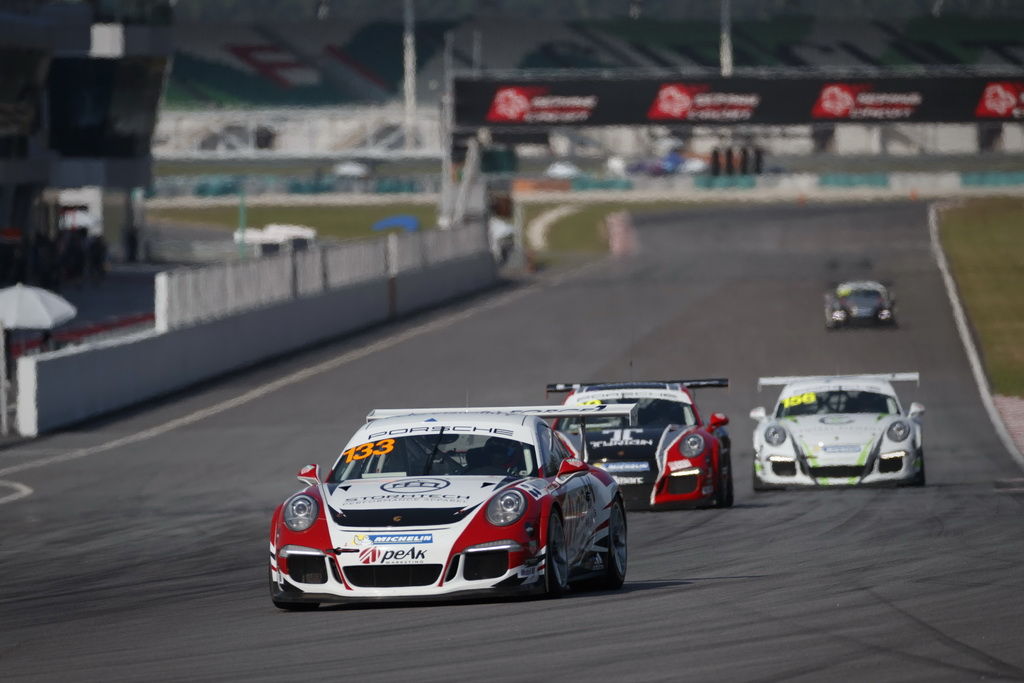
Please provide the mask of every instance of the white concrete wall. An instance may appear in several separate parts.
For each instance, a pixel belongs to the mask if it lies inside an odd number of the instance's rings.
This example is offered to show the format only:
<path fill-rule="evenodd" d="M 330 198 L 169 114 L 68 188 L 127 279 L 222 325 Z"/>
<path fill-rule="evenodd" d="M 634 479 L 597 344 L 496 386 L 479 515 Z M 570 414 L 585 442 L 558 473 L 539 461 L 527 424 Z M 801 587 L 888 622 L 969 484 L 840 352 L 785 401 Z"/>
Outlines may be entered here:
<path fill-rule="evenodd" d="M 17 368 L 19 387 L 17 426 L 23 436 L 34 436 L 110 412 L 122 409 L 281 355 L 486 288 L 496 283 L 496 270 L 489 252 L 398 275 L 394 280 L 379 278 L 308 297 L 300 298 L 189 327 L 65 349 L 51 353 L 19 358 Z"/>

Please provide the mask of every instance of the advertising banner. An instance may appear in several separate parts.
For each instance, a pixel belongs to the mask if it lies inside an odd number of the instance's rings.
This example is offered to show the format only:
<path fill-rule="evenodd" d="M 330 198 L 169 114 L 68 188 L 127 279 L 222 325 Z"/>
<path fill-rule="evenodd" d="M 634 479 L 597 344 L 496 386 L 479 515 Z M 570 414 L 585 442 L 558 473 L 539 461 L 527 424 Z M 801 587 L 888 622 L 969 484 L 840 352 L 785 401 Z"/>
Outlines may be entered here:
<path fill-rule="evenodd" d="M 1017 78 L 967 76 L 850 78 L 791 77 L 779 78 L 674 78 L 621 80 L 599 79 L 504 80 L 500 79 L 455 79 L 455 115 L 457 127 L 531 127 L 667 124 L 722 125 L 747 124 L 794 125 L 822 122 L 888 122 L 955 123 L 1000 120 L 1024 120 L 1024 76 Z"/>

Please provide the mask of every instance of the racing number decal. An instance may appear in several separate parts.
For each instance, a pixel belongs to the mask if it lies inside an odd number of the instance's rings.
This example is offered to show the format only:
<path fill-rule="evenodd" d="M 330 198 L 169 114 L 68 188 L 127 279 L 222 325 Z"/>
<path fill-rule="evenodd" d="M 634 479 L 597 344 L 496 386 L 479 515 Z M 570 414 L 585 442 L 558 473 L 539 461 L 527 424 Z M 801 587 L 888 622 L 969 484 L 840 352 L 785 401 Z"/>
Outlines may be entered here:
<path fill-rule="evenodd" d="M 815 403 L 817 399 L 815 392 L 806 392 L 806 393 L 789 397 L 783 400 L 782 403 L 784 408 L 789 408 L 800 405 Z"/>
<path fill-rule="evenodd" d="M 395 439 L 391 438 L 387 438 L 374 442 L 368 442 L 344 451 L 342 454 L 346 456 L 345 463 L 350 463 L 356 460 L 364 459 L 374 455 L 384 455 L 394 450 Z"/>

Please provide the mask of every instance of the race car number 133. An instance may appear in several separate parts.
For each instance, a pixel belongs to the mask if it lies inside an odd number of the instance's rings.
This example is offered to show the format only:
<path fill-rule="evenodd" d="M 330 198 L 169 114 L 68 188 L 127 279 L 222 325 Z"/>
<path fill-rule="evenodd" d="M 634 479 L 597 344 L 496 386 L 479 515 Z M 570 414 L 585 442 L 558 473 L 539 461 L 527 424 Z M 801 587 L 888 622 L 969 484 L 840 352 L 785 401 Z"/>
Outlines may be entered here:
<path fill-rule="evenodd" d="M 350 463 L 356 460 L 364 459 L 374 455 L 384 455 L 391 452 L 394 448 L 395 440 L 391 438 L 387 438 L 374 442 L 368 442 L 346 450 L 341 454 L 346 456 L 345 463 Z"/>

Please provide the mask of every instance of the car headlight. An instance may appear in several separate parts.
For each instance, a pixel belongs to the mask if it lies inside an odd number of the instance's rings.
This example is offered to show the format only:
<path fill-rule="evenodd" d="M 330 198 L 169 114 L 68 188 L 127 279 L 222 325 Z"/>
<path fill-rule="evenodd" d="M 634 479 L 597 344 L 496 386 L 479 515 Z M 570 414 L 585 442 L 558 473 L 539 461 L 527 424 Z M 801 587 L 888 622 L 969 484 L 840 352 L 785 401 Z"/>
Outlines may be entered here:
<path fill-rule="evenodd" d="M 310 528 L 316 520 L 318 513 L 318 506 L 316 500 L 304 493 L 293 497 L 284 506 L 283 516 L 285 525 L 292 531 L 304 531 Z"/>
<path fill-rule="evenodd" d="M 892 313 L 890 309 L 882 308 L 878 313 L 878 318 L 881 320 L 887 320 L 892 317 Z"/>
<path fill-rule="evenodd" d="M 847 315 L 845 310 L 840 309 L 832 312 L 832 319 L 838 321 L 842 321 L 846 319 Z"/>
<path fill-rule="evenodd" d="M 490 523 L 497 526 L 507 526 L 519 520 L 526 511 L 526 498 L 521 492 L 515 489 L 509 489 L 492 498 L 487 507 L 486 516 Z"/>
<path fill-rule="evenodd" d="M 699 434 L 694 433 L 683 438 L 680 444 L 680 450 L 684 456 L 691 458 L 698 456 L 703 452 L 705 445 L 704 438 Z"/>
<path fill-rule="evenodd" d="M 886 433 L 889 439 L 896 442 L 903 441 L 909 437 L 911 431 L 909 426 L 906 422 L 897 420 L 893 422 L 888 428 Z"/>
<path fill-rule="evenodd" d="M 764 439 L 769 445 L 778 446 L 785 442 L 787 435 L 786 430 L 781 426 L 773 424 L 765 428 L 764 435 Z"/>

